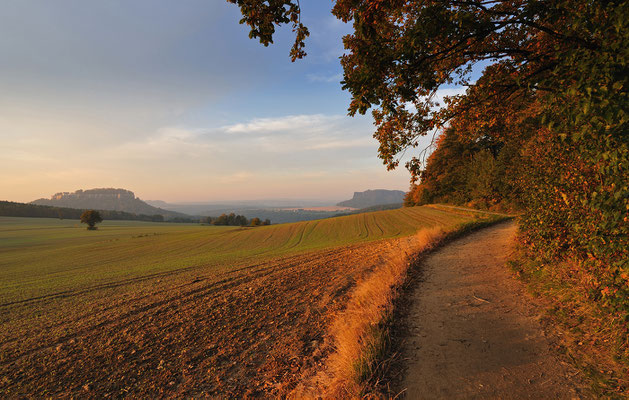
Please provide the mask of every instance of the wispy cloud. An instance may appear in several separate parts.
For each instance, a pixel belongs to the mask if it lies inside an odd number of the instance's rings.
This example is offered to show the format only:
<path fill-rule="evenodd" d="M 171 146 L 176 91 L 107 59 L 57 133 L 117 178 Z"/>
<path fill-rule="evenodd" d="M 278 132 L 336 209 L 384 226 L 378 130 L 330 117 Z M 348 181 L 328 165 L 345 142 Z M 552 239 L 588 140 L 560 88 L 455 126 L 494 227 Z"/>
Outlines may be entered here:
<path fill-rule="evenodd" d="M 221 127 L 226 133 L 247 133 L 270 132 L 281 132 L 290 131 L 297 132 L 303 129 L 309 129 L 318 128 L 343 119 L 345 117 L 339 115 L 331 116 L 320 114 L 312 115 L 295 115 L 272 118 L 259 118 L 243 123 L 238 123 Z"/>
<path fill-rule="evenodd" d="M 259 118 L 217 127 L 198 127 L 168 126 L 158 129 L 154 133 L 112 146 L 106 146 L 94 151 L 98 160 L 105 162 L 122 161 L 149 164 L 166 164 L 174 162 L 192 168 L 203 166 L 206 172 L 214 171 L 253 170 L 260 172 L 266 170 L 300 167 L 313 171 L 333 169 L 354 161 L 368 159 L 373 161 L 376 155 L 377 143 L 371 136 L 371 124 L 369 118 L 352 118 L 340 115 L 313 114 L 309 115 L 293 115 L 270 118 Z M 342 158 L 338 159 L 340 151 L 344 152 Z"/>
<path fill-rule="evenodd" d="M 202 134 L 202 130 L 177 127 L 165 127 L 157 130 L 154 134 L 139 140 L 134 140 L 111 147 L 102 149 L 100 152 L 102 158 L 112 160 L 152 160 L 166 162 L 172 162 L 173 160 L 184 159 L 190 160 L 203 158 L 219 150 L 212 143 L 200 141 L 199 138 Z"/>
<path fill-rule="evenodd" d="M 370 120 L 364 117 L 352 118 L 341 115 L 335 115 L 313 114 L 314 115 L 295 115 L 272 118 L 261 118 L 225 126 L 207 132 L 208 140 L 217 140 L 224 142 L 254 145 L 260 150 L 274 154 L 300 154 L 316 152 L 329 152 L 339 149 L 353 150 L 344 157 L 348 159 L 365 157 L 365 153 L 373 157 L 376 153 L 377 143 L 370 135 L 372 127 Z"/>
<path fill-rule="evenodd" d="M 346 140 L 329 140 L 318 143 L 312 144 L 306 148 L 314 150 L 337 149 L 366 148 L 372 148 L 375 142 L 373 138 L 369 137 L 365 137 L 363 138 L 352 139 Z"/>
<path fill-rule="evenodd" d="M 341 73 L 337 73 L 335 74 L 331 74 L 327 75 L 323 74 L 308 74 L 307 77 L 309 81 L 314 82 L 335 83 L 339 83 L 343 78 L 343 74 Z"/>

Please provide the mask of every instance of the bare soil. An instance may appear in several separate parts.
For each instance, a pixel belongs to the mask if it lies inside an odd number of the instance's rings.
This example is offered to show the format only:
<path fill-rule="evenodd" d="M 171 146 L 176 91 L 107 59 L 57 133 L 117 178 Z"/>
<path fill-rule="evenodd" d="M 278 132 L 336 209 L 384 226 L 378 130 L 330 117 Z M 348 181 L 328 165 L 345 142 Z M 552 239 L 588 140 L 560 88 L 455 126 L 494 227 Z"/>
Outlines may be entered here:
<path fill-rule="evenodd" d="M 10 304 L 12 315 L 18 315 L 22 306 L 24 320 L 34 312 L 41 313 L 40 323 L 29 322 L 27 331 L 17 319 L 4 328 L 0 348 L 0 397 L 5 398 L 77 398 L 210 398 L 280 397 L 289 392 L 309 369 L 317 369 L 331 347 L 322 345 L 333 317 L 346 304 L 348 294 L 356 281 L 383 262 L 383 254 L 395 250 L 397 241 L 390 240 L 309 253 L 241 266 L 228 272 L 218 274 L 209 267 L 134 283 L 129 287 L 102 287 L 90 292 L 65 293 L 61 296 L 35 299 L 27 304 Z"/>
<path fill-rule="evenodd" d="M 391 391 L 410 399 L 578 399 L 591 397 L 581 380 L 580 374 L 559 351 L 558 340 L 546 331 L 540 320 L 540 304 L 528 294 L 522 284 L 513 277 L 506 263 L 512 249 L 516 226 L 515 222 L 507 222 L 470 234 L 447 245 L 426 257 L 421 264 L 419 272 L 403 306 L 403 319 L 395 329 L 394 341 L 403 342 L 397 363 L 403 365 L 397 372 L 397 381 Z"/>

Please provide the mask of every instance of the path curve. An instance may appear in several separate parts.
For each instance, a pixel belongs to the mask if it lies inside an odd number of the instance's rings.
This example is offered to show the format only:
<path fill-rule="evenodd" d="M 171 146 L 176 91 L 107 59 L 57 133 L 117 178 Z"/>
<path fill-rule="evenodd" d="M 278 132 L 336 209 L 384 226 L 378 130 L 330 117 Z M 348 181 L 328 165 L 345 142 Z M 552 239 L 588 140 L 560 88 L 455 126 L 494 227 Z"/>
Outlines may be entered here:
<path fill-rule="evenodd" d="M 511 252 L 517 225 L 513 222 L 506 222 L 468 235 L 449 244 L 426 258 L 422 264 L 422 280 L 413 291 L 406 323 L 407 336 L 401 355 L 405 361 L 406 371 L 401 390 L 407 399 L 455 399 L 460 398 L 509 399 L 579 399 L 588 397 L 579 383 L 577 372 L 558 355 L 552 344 L 553 340 L 546 336 L 538 318 L 538 312 L 521 283 L 514 279 L 505 264 Z"/>

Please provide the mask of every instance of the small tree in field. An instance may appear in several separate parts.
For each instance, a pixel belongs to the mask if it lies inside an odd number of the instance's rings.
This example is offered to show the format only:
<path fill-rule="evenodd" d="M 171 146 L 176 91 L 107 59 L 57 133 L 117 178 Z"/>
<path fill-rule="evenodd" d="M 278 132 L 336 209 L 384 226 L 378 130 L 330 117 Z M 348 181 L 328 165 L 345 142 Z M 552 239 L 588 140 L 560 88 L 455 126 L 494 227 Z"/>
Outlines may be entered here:
<path fill-rule="evenodd" d="M 261 222 L 260 218 L 255 217 L 251 220 L 250 225 L 253 226 L 257 226 L 262 225 L 262 220 Z"/>
<path fill-rule="evenodd" d="M 81 223 L 85 223 L 88 225 L 87 229 L 90 230 L 94 230 L 98 228 L 94 224 L 99 223 L 103 220 L 99 212 L 94 210 L 87 210 L 82 213 L 82 214 L 80 218 Z"/>

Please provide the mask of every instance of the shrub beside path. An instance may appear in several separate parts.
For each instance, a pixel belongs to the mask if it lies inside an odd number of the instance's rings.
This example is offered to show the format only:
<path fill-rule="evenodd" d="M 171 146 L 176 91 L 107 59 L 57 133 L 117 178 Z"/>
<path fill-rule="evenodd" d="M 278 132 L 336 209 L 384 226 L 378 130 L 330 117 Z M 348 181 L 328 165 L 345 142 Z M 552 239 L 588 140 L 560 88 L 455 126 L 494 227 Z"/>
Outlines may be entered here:
<path fill-rule="evenodd" d="M 558 351 L 557 341 L 543 329 L 539 316 L 539 308 L 520 282 L 513 277 L 506 263 L 511 252 L 516 228 L 515 222 L 507 222 L 470 234 L 447 245 L 427 257 L 422 264 L 421 281 L 410 294 L 411 301 L 403 329 L 406 334 L 402 354 L 406 370 L 400 391 L 409 399 L 469 398 L 522 399 L 581 399 L 591 397 L 581 382 L 579 374 Z"/>

